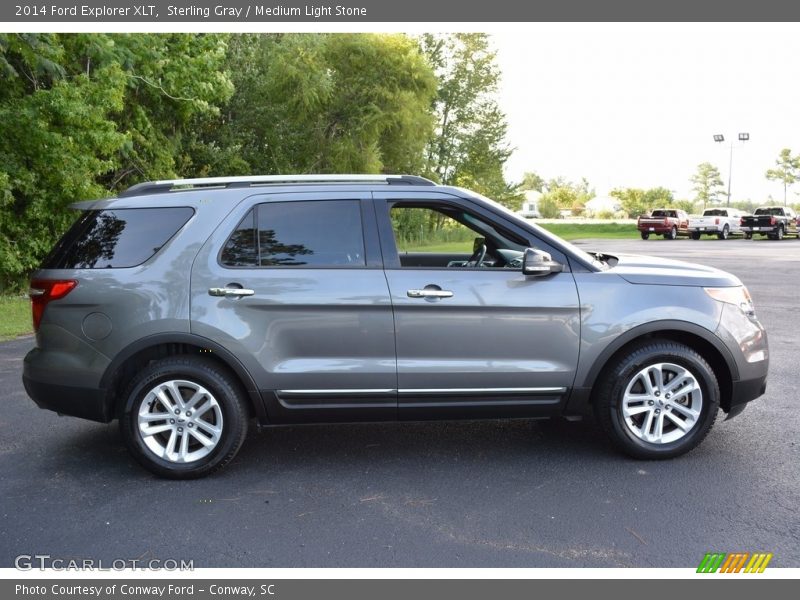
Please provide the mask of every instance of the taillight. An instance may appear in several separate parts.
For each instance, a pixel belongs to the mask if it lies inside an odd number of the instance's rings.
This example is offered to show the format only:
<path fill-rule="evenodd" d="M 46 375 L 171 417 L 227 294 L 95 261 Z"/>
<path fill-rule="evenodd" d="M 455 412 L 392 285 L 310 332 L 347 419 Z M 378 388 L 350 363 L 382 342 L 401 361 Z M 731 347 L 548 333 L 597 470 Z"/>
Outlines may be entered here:
<path fill-rule="evenodd" d="M 720 224 L 720 219 L 718 218 L 715 219 L 715 224 L 718 225 Z"/>
<path fill-rule="evenodd" d="M 771 216 L 770 219 L 770 225 L 775 225 L 776 223 L 776 218 L 773 216 Z"/>
<path fill-rule="evenodd" d="M 664 220 L 664 225 L 669 225 L 669 220 L 670 219 L 666 218 Z"/>
<path fill-rule="evenodd" d="M 63 298 L 73 289 L 77 286 L 78 282 L 75 280 L 56 280 L 36 279 L 31 281 L 29 292 L 29 296 L 31 300 L 32 315 L 34 330 L 37 332 L 45 309 L 48 303 L 53 300 L 57 300 Z"/>
<path fill-rule="evenodd" d="M 745 220 L 742 216 L 742 218 L 740 218 L 740 226 L 744 226 L 745 224 Z"/>

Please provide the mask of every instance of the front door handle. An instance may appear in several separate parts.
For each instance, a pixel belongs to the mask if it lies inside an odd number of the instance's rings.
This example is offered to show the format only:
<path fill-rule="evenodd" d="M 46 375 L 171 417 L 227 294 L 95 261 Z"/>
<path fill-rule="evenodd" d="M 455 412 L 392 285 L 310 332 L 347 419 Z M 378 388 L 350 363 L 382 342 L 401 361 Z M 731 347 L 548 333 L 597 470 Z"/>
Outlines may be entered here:
<path fill-rule="evenodd" d="M 437 289 L 429 289 L 411 289 L 407 291 L 407 296 L 410 298 L 448 298 L 453 297 L 454 293 L 452 291 Z"/>
<path fill-rule="evenodd" d="M 255 294 L 254 290 L 248 289 L 224 287 L 226 288 L 209 288 L 208 292 L 210 296 L 221 297 L 236 297 L 251 296 Z"/>

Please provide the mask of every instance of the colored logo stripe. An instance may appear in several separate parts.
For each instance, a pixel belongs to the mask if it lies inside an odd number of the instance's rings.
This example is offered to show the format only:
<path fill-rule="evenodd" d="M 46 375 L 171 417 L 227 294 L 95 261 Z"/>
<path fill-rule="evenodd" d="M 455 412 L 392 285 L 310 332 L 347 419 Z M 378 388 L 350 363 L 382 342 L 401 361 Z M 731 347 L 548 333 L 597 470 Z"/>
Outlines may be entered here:
<path fill-rule="evenodd" d="M 699 565 L 696 572 L 699 573 L 713 573 L 718 571 L 721 573 L 740 573 L 744 567 L 744 573 L 763 573 L 773 556 L 773 553 L 732 553 L 728 554 L 722 553 L 706 553 Z"/>
<path fill-rule="evenodd" d="M 750 561 L 744 571 L 746 573 L 763 573 L 767 566 L 773 556 L 773 553 L 758 553 L 753 555 Z"/>

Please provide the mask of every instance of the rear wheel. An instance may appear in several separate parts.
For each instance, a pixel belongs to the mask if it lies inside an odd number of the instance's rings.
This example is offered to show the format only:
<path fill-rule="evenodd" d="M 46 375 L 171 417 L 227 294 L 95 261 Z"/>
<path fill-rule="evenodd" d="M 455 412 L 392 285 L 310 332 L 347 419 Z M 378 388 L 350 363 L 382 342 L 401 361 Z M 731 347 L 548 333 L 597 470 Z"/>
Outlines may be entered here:
<path fill-rule="evenodd" d="M 718 238 L 722 240 L 727 240 L 729 237 L 730 232 L 729 229 L 728 225 L 725 225 L 722 230 L 718 235 Z"/>
<path fill-rule="evenodd" d="M 207 475 L 227 464 L 236 455 L 247 433 L 248 412 L 242 393 L 234 380 L 211 361 L 189 356 L 177 356 L 155 361 L 142 370 L 130 383 L 125 393 L 126 402 L 120 426 L 127 447 L 140 464 L 157 475 L 175 479 L 187 479 Z"/>
<path fill-rule="evenodd" d="M 606 376 L 599 386 L 594 405 L 598 422 L 616 447 L 635 458 L 646 459 L 663 459 L 678 456 L 696 447 L 705 437 L 713 426 L 719 407 L 719 385 L 713 370 L 697 352 L 682 344 L 665 340 L 655 340 L 634 347 L 606 370 Z"/>
<path fill-rule="evenodd" d="M 642 239 L 645 240 L 649 239 L 650 234 L 648 233 L 650 232 L 641 231 L 640 234 Z"/>
<path fill-rule="evenodd" d="M 673 226 L 670 231 L 667 237 L 668 237 L 668 239 L 674 240 L 677 238 L 678 230 L 677 232 L 677 227 Z"/>
<path fill-rule="evenodd" d="M 779 226 L 775 235 L 775 239 L 780 240 L 784 239 L 784 230 L 783 226 Z"/>

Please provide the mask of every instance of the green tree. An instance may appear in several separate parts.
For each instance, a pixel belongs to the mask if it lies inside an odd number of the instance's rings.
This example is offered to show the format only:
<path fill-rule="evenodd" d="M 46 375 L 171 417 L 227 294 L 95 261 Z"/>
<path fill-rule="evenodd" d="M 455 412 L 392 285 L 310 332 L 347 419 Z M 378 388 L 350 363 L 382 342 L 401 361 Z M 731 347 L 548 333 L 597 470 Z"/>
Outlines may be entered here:
<path fill-rule="evenodd" d="M 586 202 L 594 196 L 594 191 L 590 186 L 589 182 L 584 178 L 578 183 L 571 182 L 562 177 L 552 179 L 545 184 L 545 191 L 540 202 L 540 211 L 544 217 L 546 212 L 542 208 L 542 201 L 549 203 L 556 207 L 554 211 L 548 207 L 547 212 L 555 212 L 554 216 L 558 216 L 561 210 L 570 210 L 574 214 L 580 214 L 583 210 Z"/>
<path fill-rule="evenodd" d="M 695 196 L 697 202 L 702 204 L 704 210 L 709 203 L 716 203 L 719 199 L 719 195 L 723 193 L 723 182 L 720 176 L 719 170 L 709 162 L 704 162 L 698 165 L 696 173 L 690 178 Z"/>
<path fill-rule="evenodd" d="M 547 192 L 541 198 L 538 205 L 540 214 L 544 218 L 558 218 L 560 215 L 560 211 L 559 198 L 554 194 Z"/>
<path fill-rule="evenodd" d="M 75 216 L 67 207 L 72 202 L 104 196 L 123 186 L 145 178 L 173 175 L 181 152 L 181 139 L 194 115 L 201 112 L 214 113 L 214 103 L 223 101 L 231 87 L 220 69 L 224 51 L 224 36 L 166 35 L 44 34 L 0 34 L 0 288 L 19 287 L 24 276 L 35 266 Z"/>
<path fill-rule="evenodd" d="M 531 171 L 532 172 L 525 172 L 519 187 L 520 190 L 533 190 L 544 193 L 546 187 L 546 183 L 545 179 L 536 173 Z"/>
<path fill-rule="evenodd" d="M 775 168 L 768 169 L 765 175 L 768 180 L 778 181 L 783 184 L 784 192 L 784 205 L 787 206 L 787 194 L 788 188 L 800 179 L 800 156 L 793 157 L 790 149 L 784 147 L 781 151 L 777 159 Z"/>
<path fill-rule="evenodd" d="M 237 91 L 223 112 L 221 124 L 213 120 L 202 128 L 202 139 L 194 153 L 194 171 L 213 175 L 247 170 L 260 173 L 336 173 L 421 172 L 423 148 L 433 128 L 431 105 L 436 89 L 436 80 L 415 42 L 404 35 L 352 34 L 266 34 L 238 36 L 231 40 L 228 65 Z"/>
<path fill-rule="evenodd" d="M 426 147 L 427 175 L 444 184 L 468 187 L 513 208 L 519 208 L 522 198 L 517 187 L 508 183 L 502 171 L 512 152 L 506 141 L 507 127 L 506 117 L 498 106 L 496 95 L 501 74 L 494 51 L 490 48 L 488 35 L 481 33 L 458 33 L 446 35 L 424 34 L 420 40 L 421 47 L 439 81 L 438 92 L 432 105 L 436 118 L 436 128 Z"/>
<path fill-rule="evenodd" d="M 674 203 L 674 198 L 671 191 L 662 187 L 657 187 L 646 190 L 638 188 L 618 188 L 611 191 L 610 195 L 618 199 L 623 210 L 631 217 L 637 217 L 650 212 L 655 208 L 670 206 Z"/>

